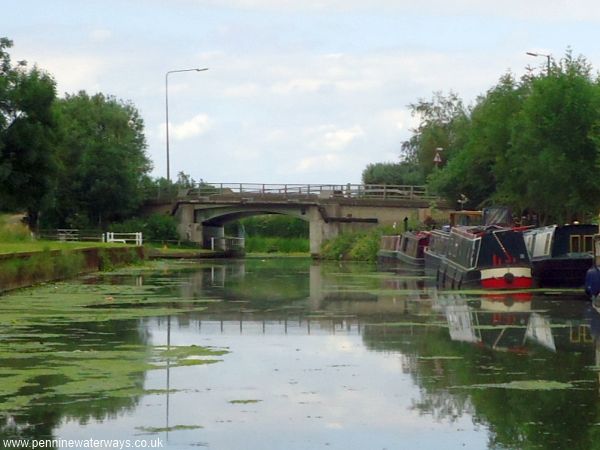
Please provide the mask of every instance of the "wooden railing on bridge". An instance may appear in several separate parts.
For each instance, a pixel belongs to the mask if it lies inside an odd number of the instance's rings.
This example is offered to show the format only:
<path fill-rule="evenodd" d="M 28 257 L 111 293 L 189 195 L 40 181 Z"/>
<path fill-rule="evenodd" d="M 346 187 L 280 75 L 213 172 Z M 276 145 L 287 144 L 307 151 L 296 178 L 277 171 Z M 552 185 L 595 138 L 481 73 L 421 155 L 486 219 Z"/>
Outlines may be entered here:
<path fill-rule="evenodd" d="M 433 200 L 437 197 L 428 193 L 425 186 L 405 185 L 365 184 L 271 184 L 249 183 L 202 183 L 196 186 L 180 190 L 178 198 L 199 197 L 209 197 L 214 195 L 251 196 L 267 196 L 289 198 L 299 197 L 332 198 L 336 197 L 343 198 L 378 199 L 408 199 Z"/>

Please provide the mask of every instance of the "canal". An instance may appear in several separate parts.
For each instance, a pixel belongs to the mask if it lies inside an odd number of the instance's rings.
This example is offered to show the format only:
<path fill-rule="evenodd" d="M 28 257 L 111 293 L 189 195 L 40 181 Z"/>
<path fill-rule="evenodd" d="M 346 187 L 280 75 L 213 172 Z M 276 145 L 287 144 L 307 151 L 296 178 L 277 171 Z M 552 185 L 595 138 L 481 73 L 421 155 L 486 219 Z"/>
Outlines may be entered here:
<path fill-rule="evenodd" d="M 349 263 L 319 263 L 302 258 L 158 262 L 145 266 L 17 291 L 0 297 L 0 437 L 5 448 L 11 448 L 5 439 L 45 440 L 54 448 L 73 448 L 68 440 L 118 440 L 150 446 L 160 443 L 165 448 L 268 449 L 591 449 L 600 446 L 600 315 L 579 291 L 539 290 L 498 295 L 480 291 L 438 291 L 424 275 Z"/>

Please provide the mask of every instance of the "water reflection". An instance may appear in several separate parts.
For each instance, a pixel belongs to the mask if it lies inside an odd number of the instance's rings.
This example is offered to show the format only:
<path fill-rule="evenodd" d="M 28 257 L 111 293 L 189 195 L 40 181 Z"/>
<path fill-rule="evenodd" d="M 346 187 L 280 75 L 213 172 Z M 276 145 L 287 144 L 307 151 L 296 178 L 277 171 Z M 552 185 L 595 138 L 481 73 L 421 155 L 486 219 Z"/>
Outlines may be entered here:
<path fill-rule="evenodd" d="M 3 435 L 12 435 L 32 424 L 27 436 L 103 436 L 127 437 L 151 430 L 164 437 L 169 447 L 200 445 L 212 448 L 440 448 L 596 448 L 599 417 L 600 313 L 576 291 L 535 291 L 493 295 L 483 292 L 438 291 L 423 274 L 377 271 L 373 267 L 357 264 L 317 263 L 302 259 L 274 260 L 249 260 L 172 264 L 152 270 L 119 273 L 91 281 L 135 286 L 137 290 L 152 289 L 154 301 L 178 313 L 134 321 L 109 321 L 88 330 L 104 349 L 127 344 L 139 347 L 162 345 L 227 347 L 230 351 L 219 365 L 184 367 L 168 367 L 167 371 L 141 371 L 132 382 L 145 390 L 125 398 L 98 399 L 72 403 L 73 397 L 47 397 L 42 403 L 31 397 L 20 415 L 5 417 Z M 55 341 L 75 351 L 84 342 L 66 324 Z M 41 383 L 46 389 L 52 382 L 46 378 Z M 2 360 L 15 367 L 18 360 Z"/>

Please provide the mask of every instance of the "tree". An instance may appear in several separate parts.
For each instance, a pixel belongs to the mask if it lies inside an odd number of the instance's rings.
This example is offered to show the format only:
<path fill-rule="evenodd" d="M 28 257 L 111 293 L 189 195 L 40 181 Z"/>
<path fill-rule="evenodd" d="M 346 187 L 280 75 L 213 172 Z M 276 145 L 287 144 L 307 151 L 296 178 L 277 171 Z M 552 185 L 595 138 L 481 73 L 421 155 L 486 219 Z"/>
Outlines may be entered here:
<path fill-rule="evenodd" d="M 463 131 L 464 137 L 462 146 L 442 170 L 432 173 L 429 182 L 432 190 L 442 194 L 452 201 L 456 201 L 462 194 L 469 198 L 469 208 L 479 208 L 490 202 L 497 189 L 498 181 L 496 171 L 496 164 L 504 160 L 511 144 L 511 135 L 515 118 L 521 109 L 525 87 L 517 82 L 511 74 L 507 74 L 500 78 L 499 83 L 477 99 L 477 103 L 471 110 L 468 125 Z"/>
<path fill-rule="evenodd" d="M 143 121 L 138 111 L 132 104 L 101 94 L 90 96 L 82 91 L 75 95 L 68 95 L 58 102 L 58 111 L 63 135 L 58 154 L 60 162 L 59 185 L 57 192 L 54 221 L 55 225 L 74 226 L 103 226 L 104 222 L 122 219 L 135 212 L 143 199 L 143 186 L 147 184 L 147 177 L 151 164 L 145 152 L 146 143 L 143 131 Z"/>
<path fill-rule="evenodd" d="M 36 67 L 27 70 L 26 63 L 22 61 L 13 66 L 7 50 L 12 46 L 12 40 L 0 38 L 0 200 L 4 208 L 26 210 L 31 228 L 37 227 L 40 212 L 48 206 L 51 201 L 55 184 L 56 167 L 55 152 L 57 129 L 53 108 L 56 98 L 55 84 L 51 76 Z"/>
<path fill-rule="evenodd" d="M 600 185 L 597 181 L 600 164 L 600 136 L 598 126 L 600 118 L 600 85 L 598 79 L 592 76 L 591 67 L 583 57 L 574 58 L 568 51 L 566 55 L 558 64 L 554 64 L 549 74 L 534 78 L 520 111 L 514 122 L 511 137 L 511 145 L 506 154 L 506 158 L 497 165 L 495 172 L 500 182 L 494 198 L 507 203 L 518 209 L 536 212 L 542 223 L 553 222 L 562 223 L 574 220 L 583 220 L 596 215 L 600 205 Z"/>
<path fill-rule="evenodd" d="M 468 124 L 469 115 L 460 98 L 453 92 L 444 97 L 441 92 L 436 92 L 430 101 L 421 99 L 416 103 L 409 105 L 412 115 L 420 118 L 419 126 L 413 129 L 413 136 L 402 144 L 402 160 L 418 165 L 426 176 L 435 169 L 434 157 L 438 148 L 444 148 L 444 158 L 450 158 L 462 147 L 463 139 L 463 130 Z"/>
<path fill-rule="evenodd" d="M 425 180 L 421 168 L 416 164 L 406 161 L 398 163 L 381 163 L 369 164 L 362 173 L 362 180 L 364 184 L 381 184 L 404 185 L 417 185 L 424 184 Z"/>

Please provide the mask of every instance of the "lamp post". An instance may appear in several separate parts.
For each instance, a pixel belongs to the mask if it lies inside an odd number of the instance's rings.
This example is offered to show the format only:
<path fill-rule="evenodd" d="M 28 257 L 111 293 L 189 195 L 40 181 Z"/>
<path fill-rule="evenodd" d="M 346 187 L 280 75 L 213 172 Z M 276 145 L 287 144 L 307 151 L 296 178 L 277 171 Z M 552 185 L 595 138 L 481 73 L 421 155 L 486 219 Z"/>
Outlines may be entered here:
<path fill-rule="evenodd" d="M 550 72 L 551 56 L 552 55 L 546 54 L 537 53 L 531 52 L 526 52 L 527 55 L 535 57 L 546 57 L 547 59 L 547 73 L 549 76 Z"/>
<path fill-rule="evenodd" d="M 208 70 L 208 68 L 192 68 L 188 69 L 183 69 L 167 71 L 165 75 L 165 97 L 166 119 L 166 146 L 167 180 L 170 181 L 170 165 L 169 142 L 169 118 L 168 95 L 168 85 L 169 75 L 173 73 L 184 72 L 189 72 L 194 71 L 199 72 Z"/>

